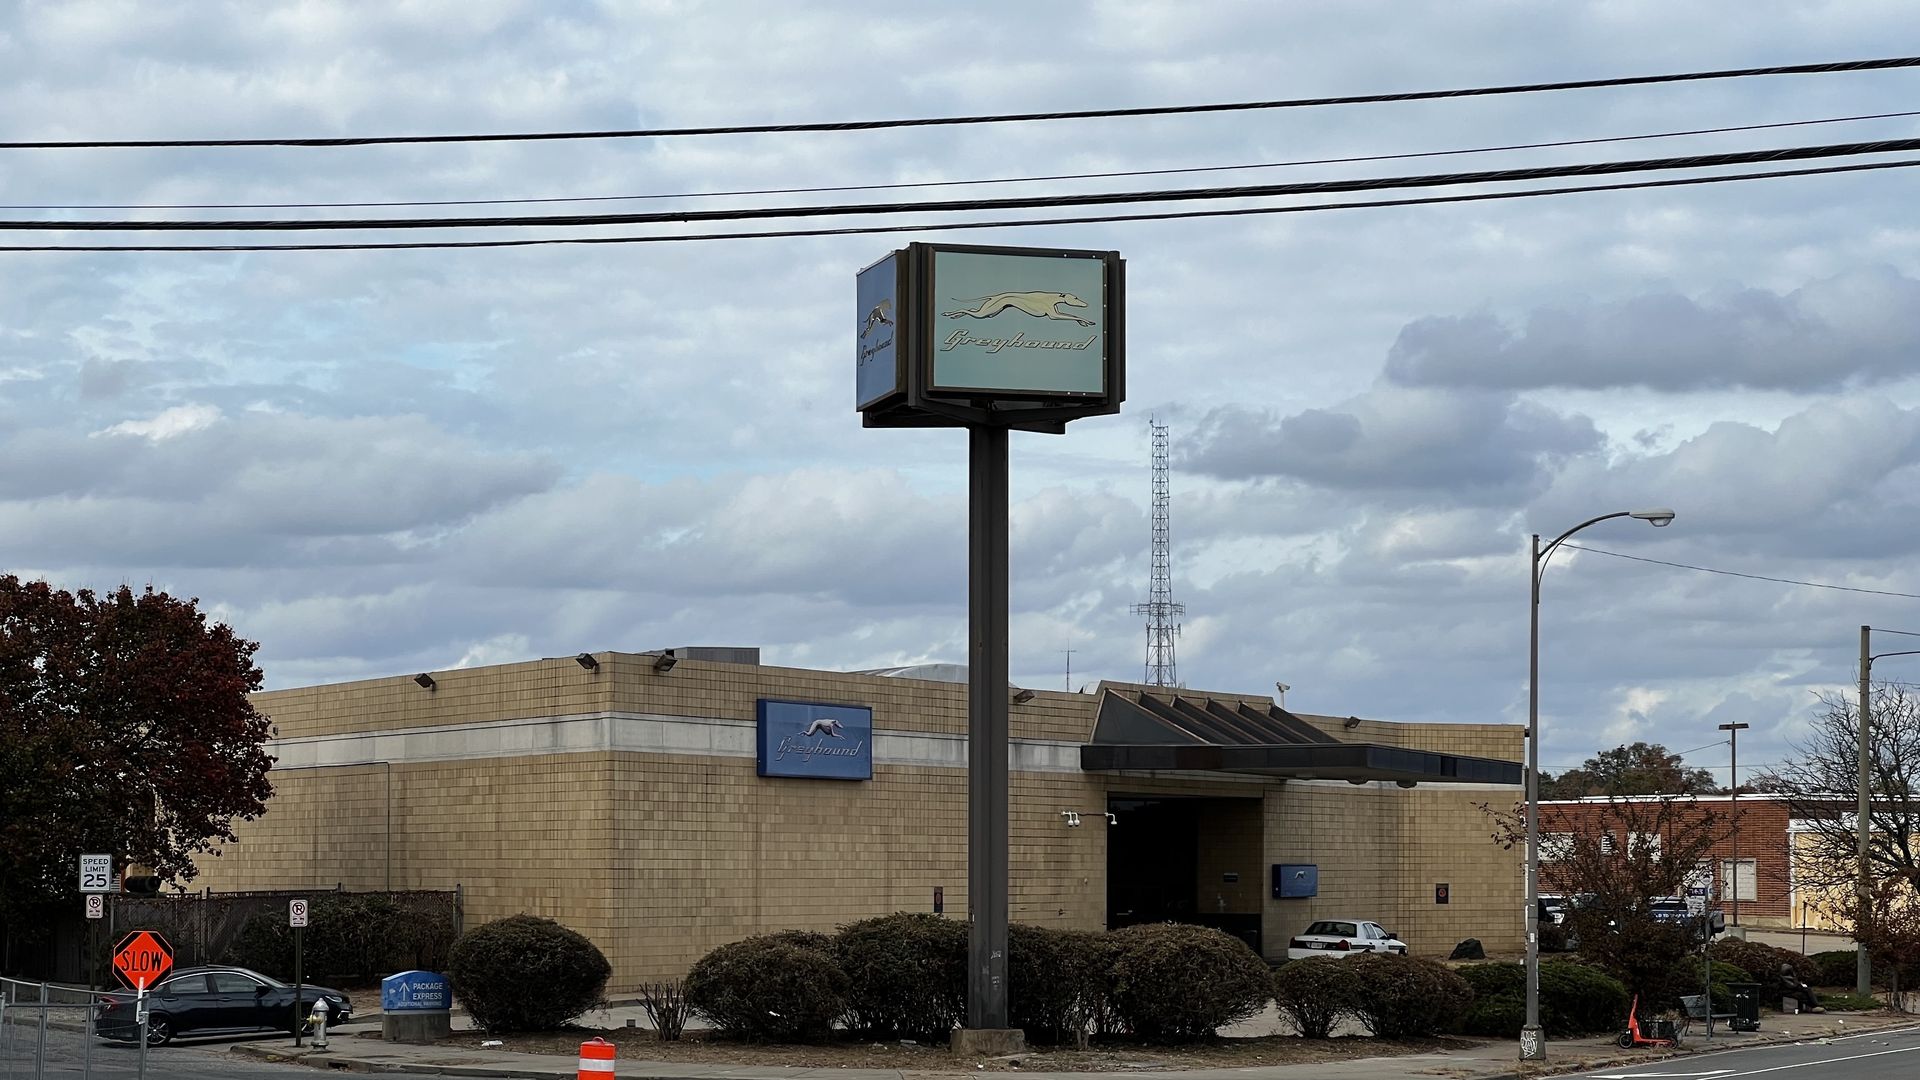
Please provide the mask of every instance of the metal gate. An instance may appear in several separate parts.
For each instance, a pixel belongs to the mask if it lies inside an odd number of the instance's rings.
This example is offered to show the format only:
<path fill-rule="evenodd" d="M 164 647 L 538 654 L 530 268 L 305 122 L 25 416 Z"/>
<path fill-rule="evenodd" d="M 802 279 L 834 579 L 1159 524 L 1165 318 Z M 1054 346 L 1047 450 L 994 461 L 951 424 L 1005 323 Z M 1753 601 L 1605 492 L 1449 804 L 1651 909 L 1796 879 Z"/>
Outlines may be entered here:
<path fill-rule="evenodd" d="M 126 992 L 105 993 L 83 988 L 0 978 L 0 1080 L 90 1080 L 94 1077 L 142 1079 L 145 1072 L 146 1057 L 144 1009 L 139 1014 L 140 1027 L 97 1027 L 103 998 L 126 1004 L 131 996 Z"/>

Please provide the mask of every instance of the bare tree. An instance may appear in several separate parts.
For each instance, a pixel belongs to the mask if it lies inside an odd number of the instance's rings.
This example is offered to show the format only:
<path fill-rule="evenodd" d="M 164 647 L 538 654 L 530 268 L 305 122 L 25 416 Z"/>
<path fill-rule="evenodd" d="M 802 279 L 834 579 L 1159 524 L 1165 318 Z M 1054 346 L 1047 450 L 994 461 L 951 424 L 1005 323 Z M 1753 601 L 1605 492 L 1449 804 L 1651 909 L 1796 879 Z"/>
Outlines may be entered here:
<path fill-rule="evenodd" d="M 1582 956 L 1613 972 L 1646 1002 L 1664 1001 L 1672 995 L 1674 970 L 1698 941 L 1696 928 L 1656 915 L 1653 899 L 1682 895 L 1716 846 L 1732 834 L 1731 820 L 1689 795 L 1612 797 L 1605 801 L 1543 808 L 1541 831 L 1554 837 L 1552 847 L 1542 844 L 1542 887 L 1581 898 L 1567 913 Z M 1525 845 L 1524 808 L 1501 812 L 1482 805 L 1494 823 L 1493 840 L 1508 849 Z"/>
<path fill-rule="evenodd" d="M 1802 882 L 1818 887 L 1849 890 L 1857 880 L 1857 807 L 1859 772 L 1857 701 L 1849 695 L 1822 694 L 1811 736 L 1794 743 L 1794 760 L 1772 772 L 1756 776 L 1754 788 L 1785 794 L 1790 814 L 1810 829 L 1810 848 L 1798 867 Z M 1872 685 L 1871 728 L 1868 745 L 1870 810 L 1869 863 L 1873 876 L 1920 881 L 1920 853 L 1914 845 L 1920 836 L 1920 698 L 1913 687 L 1892 683 Z"/>

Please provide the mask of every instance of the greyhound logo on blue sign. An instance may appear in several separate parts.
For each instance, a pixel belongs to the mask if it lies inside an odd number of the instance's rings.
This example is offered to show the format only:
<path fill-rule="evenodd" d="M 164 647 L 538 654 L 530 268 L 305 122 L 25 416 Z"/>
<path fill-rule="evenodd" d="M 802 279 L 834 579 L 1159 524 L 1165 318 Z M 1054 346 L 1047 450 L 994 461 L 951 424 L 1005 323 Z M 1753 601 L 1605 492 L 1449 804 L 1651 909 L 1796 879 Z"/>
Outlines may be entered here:
<path fill-rule="evenodd" d="M 762 776 L 865 780 L 872 778 L 872 710 L 865 707 L 760 699 L 757 704 L 757 772 Z"/>

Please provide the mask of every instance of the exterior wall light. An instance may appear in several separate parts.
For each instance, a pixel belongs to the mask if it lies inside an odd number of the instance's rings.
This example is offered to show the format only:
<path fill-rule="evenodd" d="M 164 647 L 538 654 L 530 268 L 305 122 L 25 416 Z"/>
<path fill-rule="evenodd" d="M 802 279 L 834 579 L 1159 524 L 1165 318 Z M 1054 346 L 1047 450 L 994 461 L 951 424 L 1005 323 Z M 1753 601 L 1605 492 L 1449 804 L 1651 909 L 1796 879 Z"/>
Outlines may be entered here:
<path fill-rule="evenodd" d="M 678 662 L 674 650 L 669 649 L 659 653 L 652 663 L 652 669 L 659 674 L 664 674 L 671 670 Z"/>
<path fill-rule="evenodd" d="M 421 687 L 428 690 L 433 690 L 436 686 L 436 681 L 428 673 L 422 673 L 415 675 L 413 680 Z"/>
<path fill-rule="evenodd" d="M 584 669 L 590 672 L 596 672 L 600 665 L 598 660 L 589 653 L 583 652 L 574 658 L 576 662 Z"/>

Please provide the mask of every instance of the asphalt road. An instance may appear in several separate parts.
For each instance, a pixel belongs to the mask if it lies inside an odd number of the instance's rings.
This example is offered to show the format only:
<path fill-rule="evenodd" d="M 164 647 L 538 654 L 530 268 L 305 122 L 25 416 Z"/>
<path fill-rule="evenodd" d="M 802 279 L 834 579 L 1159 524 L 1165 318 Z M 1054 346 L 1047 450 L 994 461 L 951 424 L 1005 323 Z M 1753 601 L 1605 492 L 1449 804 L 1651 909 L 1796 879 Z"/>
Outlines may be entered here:
<path fill-rule="evenodd" d="M 1920 1026 L 1839 1038 L 1817 1043 L 1779 1045 L 1650 1062 L 1643 1066 L 1615 1066 L 1569 1076 L 1589 1080 L 1736 1080 L 1747 1077 L 1778 1076 L 1783 1080 L 1907 1080 L 1920 1075 Z"/>
<path fill-rule="evenodd" d="M 255 1061 L 228 1051 L 235 1039 L 190 1040 L 148 1050 L 145 1076 L 153 1080 L 314 1080 L 315 1069 Z M 134 1080 L 137 1074 L 137 1048 L 129 1044 L 87 1039 L 78 1033 L 55 1028 L 46 1031 L 44 1080 L 81 1080 L 86 1076 L 102 1080 Z M 39 1033 L 33 1023 L 17 1028 L 8 1023 L 11 1045 L 0 1035 L 0 1080 L 36 1080 L 36 1059 L 40 1056 Z M 281 1041 L 291 1044 L 289 1036 L 278 1036 Z"/>

